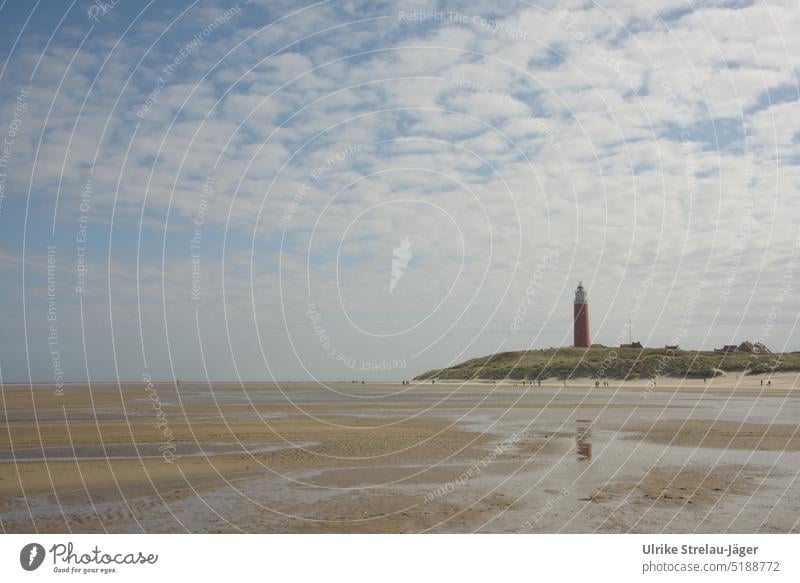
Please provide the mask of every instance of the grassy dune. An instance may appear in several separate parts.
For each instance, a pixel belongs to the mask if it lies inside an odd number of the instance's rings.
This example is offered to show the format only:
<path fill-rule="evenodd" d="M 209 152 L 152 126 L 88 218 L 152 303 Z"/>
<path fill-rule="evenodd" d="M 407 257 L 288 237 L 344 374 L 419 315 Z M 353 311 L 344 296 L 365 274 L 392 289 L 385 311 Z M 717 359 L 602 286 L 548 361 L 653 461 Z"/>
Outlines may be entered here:
<path fill-rule="evenodd" d="M 730 371 L 745 371 L 749 374 L 762 374 L 800 370 L 800 352 L 777 354 L 729 353 L 725 355 L 713 352 L 693 351 L 668 351 L 662 348 L 629 349 L 593 347 L 589 349 L 565 348 L 500 353 L 472 359 L 449 368 L 435 369 L 418 376 L 418 380 L 435 379 L 530 379 L 592 377 L 621 378 L 647 378 L 658 376 L 709 378 Z"/>

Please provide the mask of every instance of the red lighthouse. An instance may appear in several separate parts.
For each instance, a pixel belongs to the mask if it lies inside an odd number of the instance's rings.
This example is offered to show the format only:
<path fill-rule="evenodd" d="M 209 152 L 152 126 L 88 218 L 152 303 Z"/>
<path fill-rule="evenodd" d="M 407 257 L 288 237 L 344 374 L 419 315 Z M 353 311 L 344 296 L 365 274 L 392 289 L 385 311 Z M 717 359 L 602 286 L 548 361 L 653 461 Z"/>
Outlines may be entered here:
<path fill-rule="evenodd" d="M 575 293 L 574 308 L 574 346 L 579 347 L 586 348 L 590 347 L 589 316 L 588 295 L 580 281 Z"/>

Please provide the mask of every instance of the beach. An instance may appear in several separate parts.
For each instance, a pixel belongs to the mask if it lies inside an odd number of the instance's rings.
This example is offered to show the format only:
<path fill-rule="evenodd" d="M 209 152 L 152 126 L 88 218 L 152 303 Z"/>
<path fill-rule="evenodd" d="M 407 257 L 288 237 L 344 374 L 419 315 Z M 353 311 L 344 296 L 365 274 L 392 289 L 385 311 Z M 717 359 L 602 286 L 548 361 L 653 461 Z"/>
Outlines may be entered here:
<path fill-rule="evenodd" d="M 64 386 L 62 393 L 47 385 L 3 385 L 0 439 L 0 519 L 4 532 L 82 533 L 193 532 L 611 532 L 800 532 L 800 394 L 795 373 L 772 375 L 770 387 L 760 385 L 761 378 L 729 374 L 711 381 L 670 379 L 618 381 L 596 388 L 591 379 L 550 380 L 537 387 L 519 382 L 325 383 L 162 383 L 153 381 Z"/>

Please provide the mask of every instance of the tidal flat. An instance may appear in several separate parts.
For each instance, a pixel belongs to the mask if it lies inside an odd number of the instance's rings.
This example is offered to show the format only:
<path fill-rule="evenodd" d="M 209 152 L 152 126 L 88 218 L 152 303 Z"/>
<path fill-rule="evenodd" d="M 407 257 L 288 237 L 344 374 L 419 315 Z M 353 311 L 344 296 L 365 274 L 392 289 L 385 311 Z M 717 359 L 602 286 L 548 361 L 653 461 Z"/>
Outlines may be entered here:
<path fill-rule="evenodd" d="M 82 533 L 195 532 L 520 532 L 569 533 L 800 532 L 800 397 L 794 373 L 781 373 L 764 389 L 757 378 L 729 377 L 706 382 L 661 378 L 655 387 L 638 380 L 597 388 L 591 380 L 550 381 L 538 386 L 493 382 L 351 383 L 179 383 L 143 383 L 67 385 L 59 395 L 52 386 L 3 385 L 0 413 L 0 521 L 4 532 Z"/>

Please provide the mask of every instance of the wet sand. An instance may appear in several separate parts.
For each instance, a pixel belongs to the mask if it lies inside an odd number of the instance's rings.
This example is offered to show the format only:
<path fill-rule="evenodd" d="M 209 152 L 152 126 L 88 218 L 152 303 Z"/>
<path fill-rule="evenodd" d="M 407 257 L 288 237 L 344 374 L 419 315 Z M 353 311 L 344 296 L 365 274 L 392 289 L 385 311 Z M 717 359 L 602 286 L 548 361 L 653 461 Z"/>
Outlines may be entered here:
<path fill-rule="evenodd" d="M 272 383 L 228 384 L 181 383 L 179 391 L 171 384 L 69 385 L 60 396 L 49 386 L 3 386 L 0 413 L 0 521 L 3 532 L 754 532 L 800 532 L 800 395 L 795 374 L 774 375 L 771 387 L 761 387 L 759 378 L 730 376 L 709 381 L 633 381 L 596 389 L 590 380 L 550 381 L 537 388 L 519 383 L 353 384 Z"/>

